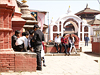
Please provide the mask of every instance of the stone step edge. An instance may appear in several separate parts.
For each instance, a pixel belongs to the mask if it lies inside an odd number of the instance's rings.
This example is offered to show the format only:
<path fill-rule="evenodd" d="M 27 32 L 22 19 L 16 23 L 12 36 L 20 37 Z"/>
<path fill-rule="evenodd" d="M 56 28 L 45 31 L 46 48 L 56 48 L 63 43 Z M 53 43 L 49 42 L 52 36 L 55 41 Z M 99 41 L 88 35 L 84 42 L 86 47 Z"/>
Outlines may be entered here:
<path fill-rule="evenodd" d="M 45 56 L 76 56 L 80 56 L 80 53 L 74 54 L 76 53 L 72 53 L 69 55 L 67 53 L 67 55 L 64 53 L 46 53 Z"/>

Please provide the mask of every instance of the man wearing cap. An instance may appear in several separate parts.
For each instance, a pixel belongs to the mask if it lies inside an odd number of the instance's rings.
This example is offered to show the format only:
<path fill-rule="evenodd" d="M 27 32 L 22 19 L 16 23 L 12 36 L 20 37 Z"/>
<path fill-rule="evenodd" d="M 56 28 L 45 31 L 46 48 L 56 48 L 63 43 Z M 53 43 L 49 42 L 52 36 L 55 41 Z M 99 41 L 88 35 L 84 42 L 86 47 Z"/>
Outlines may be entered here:
<path fill-rule="evenodd" d="M 42 41 L 44 41 L 44 35 L 41 31 L 40 29 L 39 31 L 39 26 L 38 25 L 34 25 L 34 28 L 33 28 L 35 32 L 34 33 L 33 40 L 35 43 L 35 50 L 34 50 L 37 54 L 37 70 L 42 70 L 41 63 L 41 53 L 42 45 Z"/>
<path fill-rule="evenodd" d="M 61 53 L 62 44 L 61 43 L 61 39 L 58 33 L 57 36 L 55 38 L 55 44 L 57 51 L 58 54 L 60 52 Z M 60 51 L 58 51 L 58 45 L 60 47 Z"/>
<path fill-rule="evenodd" d="M 20 36 L 20 32 L 21 31 L 17 30 L 15 31 L 15 35 L 12 36 L 12 47 L 14 50 L 15 51 L 16 51 L 16 47 L 15 43 L 16 41 Z"/>

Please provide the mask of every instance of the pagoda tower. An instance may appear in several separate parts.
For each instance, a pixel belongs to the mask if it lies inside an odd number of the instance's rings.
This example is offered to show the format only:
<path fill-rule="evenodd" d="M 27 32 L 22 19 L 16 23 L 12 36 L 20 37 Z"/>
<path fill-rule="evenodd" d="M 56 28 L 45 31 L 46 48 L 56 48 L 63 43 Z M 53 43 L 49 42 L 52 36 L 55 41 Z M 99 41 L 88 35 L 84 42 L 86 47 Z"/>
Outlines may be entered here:
<path fill-rule="evenodd" d="M 39 23 L 36 21 L 35 20 L 31 15 L 30 11 L 28 7 L 29 7 L 26 3 L 27 1 L 26 0 L 22 0 L 21 11 L 22 14 L 21 19 L 22 17 L 25 21 L 26 19 L 26 24 L 24 25 L 24 29 L 27 30 L 29 30 L 33 28 L 35 24 Z"/>
<path fill-rule="evenodd" d="M 100 14 L 100 11 L 92 9 L 91 10 L 88 6 L 88 4 L 87 4 L 85 9 L 81 11 L 80 11 L 74 15 L 80 16 L 81 19 L 86 19 L 88 23 L 90 20 L 94 20 L 96 16 L 96 15 Z"/>

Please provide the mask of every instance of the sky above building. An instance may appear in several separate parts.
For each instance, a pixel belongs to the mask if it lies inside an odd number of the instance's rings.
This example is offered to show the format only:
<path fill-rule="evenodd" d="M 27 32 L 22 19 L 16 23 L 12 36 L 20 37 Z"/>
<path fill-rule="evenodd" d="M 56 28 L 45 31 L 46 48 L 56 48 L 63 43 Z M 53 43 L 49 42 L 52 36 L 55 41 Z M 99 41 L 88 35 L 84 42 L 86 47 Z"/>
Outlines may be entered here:
<path fill-rule="evenodd" d="M 67 13 L 67 11 L 70 5 L 70 9 L 72 12 L 74 14 L 82 10 L 85 10 L 83 9 L 87 6 L 85 5 L 88 4 L 88 7 L 92 9 L 99 10 L 100 10 L 100 5 L 98 1 L 99 0 L 26 0 L 28 5 L 29 5 L 29 9 L 33 9 L 42 11 L 46 11 L 49 12 L 49 22 L 48 21 L 47 16 L 48 18 L 48 13 L 45 18 L 45 22 L 46 24 L 50 23 L 53 16 L 53 20 L 55 21 L 62 15 L 66 13 Z M 100 15 L 99 15 L 95 17 L 98 19 L 100 19 Z M 17 0 L 21 2 L 23 0 Z"/>

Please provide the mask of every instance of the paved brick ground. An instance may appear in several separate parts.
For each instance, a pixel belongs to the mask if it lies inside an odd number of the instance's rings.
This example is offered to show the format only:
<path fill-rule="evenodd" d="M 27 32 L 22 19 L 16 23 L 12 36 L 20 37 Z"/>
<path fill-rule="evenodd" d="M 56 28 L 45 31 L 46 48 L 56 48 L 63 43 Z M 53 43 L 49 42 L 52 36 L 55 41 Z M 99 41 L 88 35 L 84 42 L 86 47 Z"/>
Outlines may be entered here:
<path fill-rule="evenodd" d="M 91 45 L 90 43 L 88 47 L 83 45 L 85 44 L 83 43 L 81 43 L 80 46 L 82 46 L 83 52 L 79 54 L 81 55 L 79 56 L 45 56 L 46 62 L 47 67 L 43 67 L 43 70 L 42 71 L 32 72 L 16 72 L 14 73 L 15 72 L 4 73 L 0 73 L 2 75 L 100 75 L 100 56 L 98 55 L 97 55 L 90 53 L 91 51 Z M 87 53 L 84 53 L 85 52 Z M 97 61 L 94 61 L 95 60 Z"/>

